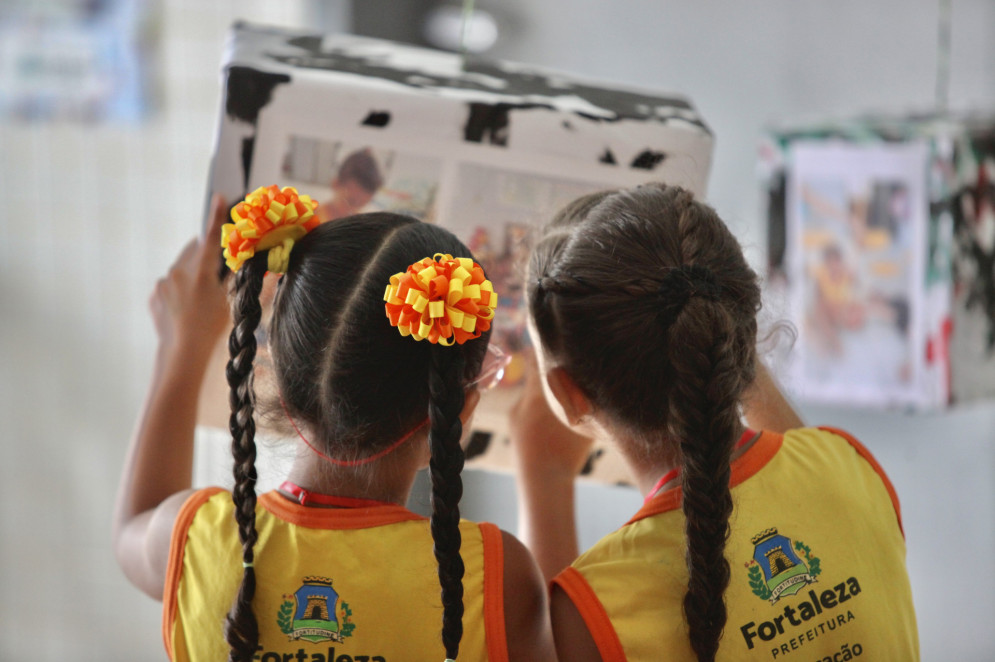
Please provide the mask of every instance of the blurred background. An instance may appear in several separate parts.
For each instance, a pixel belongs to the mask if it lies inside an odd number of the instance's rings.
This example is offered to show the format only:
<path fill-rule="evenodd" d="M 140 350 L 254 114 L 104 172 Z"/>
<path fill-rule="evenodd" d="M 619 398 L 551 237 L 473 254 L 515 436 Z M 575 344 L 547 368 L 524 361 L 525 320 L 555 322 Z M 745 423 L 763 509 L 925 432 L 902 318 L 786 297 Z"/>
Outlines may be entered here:
<path fill-rule="evenodd" d="M 0 0 L 0 419 L 4 424 L 0 470 L 0 660 L 161 660 L 160 605 L 130 587 L 116 566 L 110 547 L 110 514 L 126 445 L 151 369 L 155 341 L 146 298 L 178 250 L 200 228 L 221 90 L 219 69 L 228 28 L 234 20 L 376 36 L 451 49 L 458 41 L 458 7 L 432 1 L 195 0 Z M 646 0 L 612 3 L 591 0 L 483 1 L 468 45 L 490 56 L 560 69 L 580 75 L 687 94 L 717 136 L 708 199 L 739 236 L 755 266 L 764 266 L 765 225 L 756 173 L 757 145 L 765 124 L 876 111 L 902 113 L 935 110 L 941 5 L 950 9 L 948 102 L 953 110 L 995 110 L 995 2 L 988 0 L 791 1 Z M 901 497 L 924 659 L 995 660 L 995 405 L 983 401 L 928 415 L 802 407 L 807 422 L 845 427 L 865 441 L 888 471 Z M 621 524 L 641 502 L 633 490 L 586 485 L 579 492 L 584 546 Z M 476 472 L 468 476 L 464 515 L 515 529 L 515 497 L 510 477 Z"/>

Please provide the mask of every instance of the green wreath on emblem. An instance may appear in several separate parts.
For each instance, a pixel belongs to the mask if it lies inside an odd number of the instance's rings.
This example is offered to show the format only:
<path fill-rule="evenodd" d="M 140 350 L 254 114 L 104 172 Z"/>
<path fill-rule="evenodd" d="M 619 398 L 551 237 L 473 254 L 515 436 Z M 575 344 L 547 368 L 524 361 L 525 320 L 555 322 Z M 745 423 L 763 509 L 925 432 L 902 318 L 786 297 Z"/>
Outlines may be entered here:
<path fill-rule="evenodd" d="M 749 569 L 749 583 L 753 593 L 762 599 L 768 599 L 772 594 L 765 581 L 759 565 L 751 561 Z"/>
<path fill-rule="evenodd" d="M 796 550 L 803 553 L 809 570 L 809 574 L 814 577 L 819 575 L 821 572 L 820 559 L 811 554 L 811 549 L 801 541 L 795 541 L 794 546 Z"/>
<path fill-rule="evenodd" d="M 293 602 L 288 600 L 283 602 L 279 610 L 277 618 L 277 623 L 281 631 L 285 634 L 290 635 L 293 631 Z"/>
<path fill-rule="evenodd" d="M 342 625 L 340 631 L 340 633 L 343 638 L 351 636 L 352 633 L 355 628 L 355 623 L 352 623 L 349 618 L 353 613 L 347 602 L 343 601 L 342 604 Z"/>

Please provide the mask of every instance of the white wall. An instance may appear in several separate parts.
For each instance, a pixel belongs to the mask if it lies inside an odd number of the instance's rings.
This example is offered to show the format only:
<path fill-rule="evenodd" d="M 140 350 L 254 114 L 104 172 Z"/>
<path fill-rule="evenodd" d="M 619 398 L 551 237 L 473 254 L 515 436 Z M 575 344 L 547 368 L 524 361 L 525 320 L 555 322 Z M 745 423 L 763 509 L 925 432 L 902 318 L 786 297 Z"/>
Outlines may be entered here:
<path fill-rule="evenodd" d="M 757 138 L 763 125 L 772 121 L 827 115 L 838 116 L 872 110 L 894 112 L 931 110 L 934 103 L 938 0 L 841 0 L 830 2 L 775 0 L 732 2 L 725 0 L 628 0 L 608 3 L 597 0 L 505 0 L 489 3 L 483 0 L 477 5 L 493 11 L 506 28 L 491 55 L 558 68 L 598 78 L 688 93 L 718 137 L 709 192 L 710 201 L 748 244 L 765 240 L 757 220 L 759 197 L 752 174 L 755 170 Z M 953 0 L 953 19 L 950 100 L 953 108 L 995 107 L 995 4 L 988 0 Z"/>

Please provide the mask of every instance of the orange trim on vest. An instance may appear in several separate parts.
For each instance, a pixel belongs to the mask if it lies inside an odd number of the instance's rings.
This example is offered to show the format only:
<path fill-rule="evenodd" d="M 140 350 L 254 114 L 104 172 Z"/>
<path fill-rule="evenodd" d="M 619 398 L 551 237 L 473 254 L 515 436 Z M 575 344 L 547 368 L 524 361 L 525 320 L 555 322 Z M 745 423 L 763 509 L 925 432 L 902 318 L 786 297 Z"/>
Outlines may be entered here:
<path fill-rule="evenodd" d="M 500 529 L 492 523 L 480 523 L 478 526 L 482 535 L 484 563 L 484 608 L 485 637 L 489 662 L 508 662 L 507 636 L 505 627 L 503 538 Z"/>
<path fill-rule="evenodd" d="M 295 525 L 318 529 L 331 529 L 340 530 L 369 528 L 407 521 L 428 519 L 398 505 L 391 505 L 350 508 L 328 508 L 303 506 L 288 500 L 275 491 L 270 491 L 259 496 L 258 501 L 265 509 L 282 520 Z"/>
<path fill-rule="evenodd" d="M 762 429 L 756 442 L 741 455 L 731 463 L 730 487 L 734 487 L 751 477 L 766 465 L 780 449 L 783 441 L 783 435 Z M 642 507 L 626 524 L 630 524 L 645 518 L 680 508 L 682 495 L 681 487 L 677 486 L 658 494 Z"/>
<path fill-rule="evenodd" d="M 818 429 L 838 435 L 848 442 L 864 460 L 868 462 L 881 479 L 892 502 L 900 530 L 904 539 L 905 537 L 901 514 L 900 503 L 896 492 L 890 480 L 876 459 L 865 446 L 847 432 L 833 427 L 825 426 L 820 426 Z"/>
<path fill-rule="evenodd" d="M 174 522 L 171 538 L 166 577 L 164 585 L 162 630 L 165 648 L 169 659 L 174 659 L 173 642 L 172 634 L 176 616 L 178 586 L 182 574 L 184 551 L 187 537 L 187 533 L 197 511 L 210 497 L 225 490 L 219 487 L 209 487 L 193 493 L 182 505 Z"/>
<path fill-rule="evenodd" d="M 581 573 L 571 566 L 566 568 L 551 581 L 563 590 L 577 609 L 596 645 L 603 662 L 626 662 L 626 657 L 621 643 L 604 607 Z"/>

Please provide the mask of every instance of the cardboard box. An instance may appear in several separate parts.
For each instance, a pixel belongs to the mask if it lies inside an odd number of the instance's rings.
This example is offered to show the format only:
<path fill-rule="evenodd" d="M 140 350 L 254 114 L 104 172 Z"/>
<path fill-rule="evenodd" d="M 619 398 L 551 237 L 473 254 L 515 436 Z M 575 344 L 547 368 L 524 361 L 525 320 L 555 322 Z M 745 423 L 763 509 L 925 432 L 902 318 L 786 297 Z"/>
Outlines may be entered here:
<path fill-rule="evenodd" d="M 521 284 L 515 267 L 527 251 L 524 239 L 529 230 L 576 196 L 607 188 L 632 186 L 651 180 L 678 184 L 704 196 L 714 138 L 687 98 L 586 80 L 525 65 L 490 61 L 354 36 L 305 34 L 239 24 L 234 27 L 224 65 L 224 102 L 209 188 L 234 201 L 262 184 L 292 185 L 326 205 L 326 218 L 342 212 L 384 210 L 410 214 L 453 230 L 473 250 L 494 283 L 502 301 L 491 340 L 513 355 L 503 386 L 486 395 L 471 435 L 470 466 L 507 468 L 506 411 L 517 395 L 515 384 L 521 378 L 524 325 Z M 205 391 L 201 423 L 224 427 L 228 416 L 222 383 Z M 590 476 L 611 483 L 627 480 L 624 470 L 604 449 L 597 449 Z M 343 172 L 363 170 L 366 181 L 348 204 Z"/>

